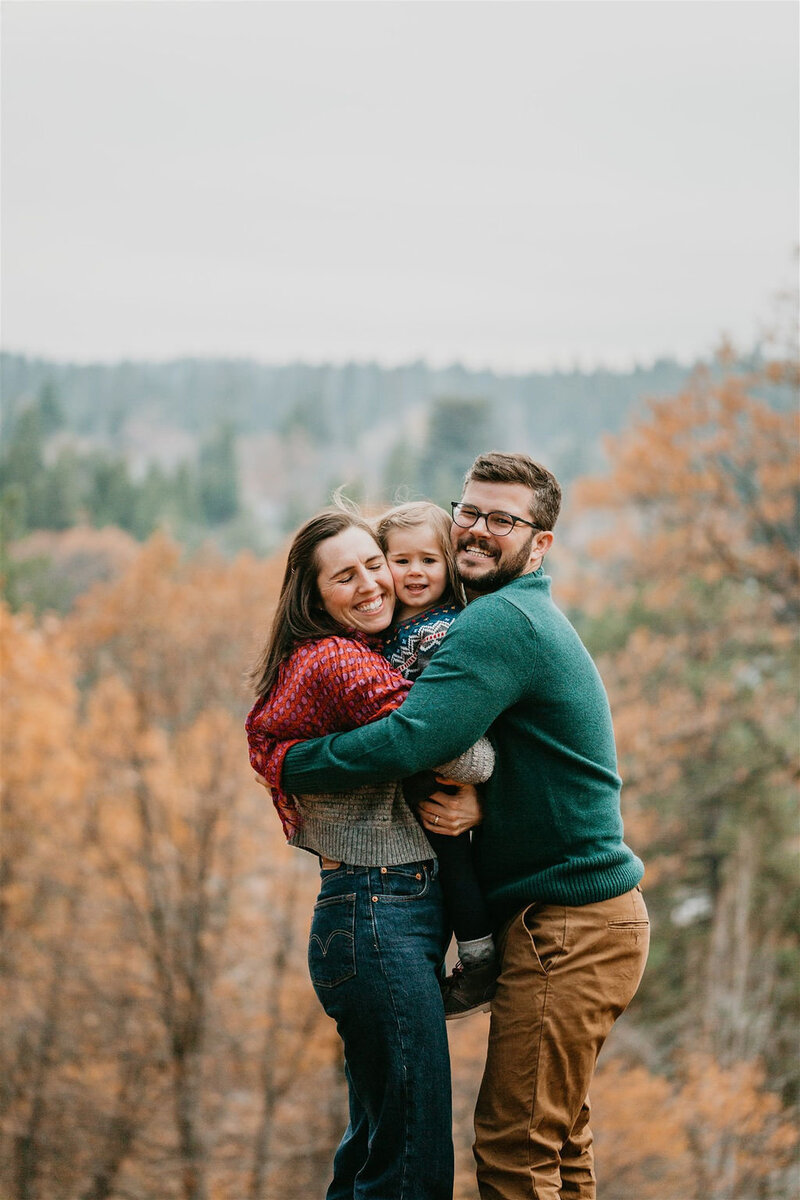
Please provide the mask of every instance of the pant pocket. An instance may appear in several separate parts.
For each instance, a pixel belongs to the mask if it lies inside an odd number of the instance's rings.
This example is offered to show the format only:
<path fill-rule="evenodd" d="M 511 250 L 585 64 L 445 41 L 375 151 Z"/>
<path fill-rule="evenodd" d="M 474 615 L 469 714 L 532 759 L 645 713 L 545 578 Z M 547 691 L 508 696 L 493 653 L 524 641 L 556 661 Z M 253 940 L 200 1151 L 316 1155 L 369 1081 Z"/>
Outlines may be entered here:
<path fill-rule="evenodd" d="M 522 923 L 529 937 L 536 964 L 542 975 L 548 975 L 564 951 L 566 934 L 566 911 L 565 907 L 533 904 L 522 913 Z"/>
<path fill-rule="evenodd" d="M 611 902 L 617 910 L 613 917 L 609 917 L 608 926 L 609 930 L 631 930 L 638 932 L 649 929 L 649 917 L 644 899 L 640 888 L 636 887 L 627 894 L 617 898 Z"/>
<path fill-rule="evenodd" d="M 355 950 L 355 894 L 348 894 L 318 901 L 314 909 L 308 947 L 308 961 L 310 977 L 315 987 L 329 988 L 334 987 L 354 977 L 356 973 Z"/>
<path fill-rule="evenodd" d="M 380 887 L 375 896 L 376 901 L 400 902 L 417 900 L 425 896 L 429 889 L 429 873 L 421 863 L 380 868 Z"/>

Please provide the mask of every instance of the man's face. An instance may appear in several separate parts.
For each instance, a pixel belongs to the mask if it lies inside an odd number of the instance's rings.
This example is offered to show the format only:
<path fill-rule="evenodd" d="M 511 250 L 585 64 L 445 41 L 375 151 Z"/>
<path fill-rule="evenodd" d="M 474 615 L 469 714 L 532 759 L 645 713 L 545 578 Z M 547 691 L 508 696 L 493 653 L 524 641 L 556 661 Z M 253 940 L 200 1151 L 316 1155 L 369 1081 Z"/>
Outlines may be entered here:
<path fill-rule="evenodd" d="M 537 569 L 552 540 L 552 534 L 544 534 L 525 525 L 516 525 L 507 536 L 495 536 L 487 530 L 484 518 L 480 518 L 471 529 L 463 529 L 453 523 L 451 535 L 459 577 L 469 593 L 486 593 L 494 591 L 516 578 Z M 483 512 L 501 511 L 531 521 L 530 508 L 531 492 L 524 484 L 471 481 L 466 487 L 461 498 L 462 503 L 471 505 Z"/>

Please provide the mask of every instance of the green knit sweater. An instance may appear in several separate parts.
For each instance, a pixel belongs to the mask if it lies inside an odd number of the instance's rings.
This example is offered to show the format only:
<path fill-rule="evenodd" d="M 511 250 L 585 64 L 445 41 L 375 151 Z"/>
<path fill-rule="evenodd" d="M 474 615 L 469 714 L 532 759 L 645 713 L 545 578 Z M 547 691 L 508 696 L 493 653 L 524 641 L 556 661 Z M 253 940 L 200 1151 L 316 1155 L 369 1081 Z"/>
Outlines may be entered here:
<path fill-rule="evenodd" d="M 456 757 L 487 730 L 498 754 L 494 773 L 484 788 L 484 819 L 475 836 L 478 876 L 498 921 L 532 901 L 576 906 L 608 899 L 630 890 L 642 878 L 643 864 L 624 843 L 613 727 L 606 693 L 596 667 L 572 626 L 551 600 L 549 578 L 540 569 L 471 602 L 453 625 L 403 705 L 389 717 L 356 730 L 291 747 L 284 766 L 283 786 L 293 794 L 338 789 L 398 778 Z"/>

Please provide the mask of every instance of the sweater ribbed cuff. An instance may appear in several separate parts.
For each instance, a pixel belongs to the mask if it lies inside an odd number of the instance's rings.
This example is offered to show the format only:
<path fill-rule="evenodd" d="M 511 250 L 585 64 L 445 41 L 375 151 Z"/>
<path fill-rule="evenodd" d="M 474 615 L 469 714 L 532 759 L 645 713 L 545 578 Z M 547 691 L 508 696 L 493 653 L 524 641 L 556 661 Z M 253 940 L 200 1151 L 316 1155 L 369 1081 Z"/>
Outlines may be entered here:
<path fill-rule="evenodd" d="M 458 783 L 468 783 L 475 784 L 482 783 L 489 779 L 494 769 L 495 761 L 495 755 L 492 745 L 486 737 L 481 737 L 476 743 L 455 759 L 443 764 L 436 768 L 436 773 Z"/>

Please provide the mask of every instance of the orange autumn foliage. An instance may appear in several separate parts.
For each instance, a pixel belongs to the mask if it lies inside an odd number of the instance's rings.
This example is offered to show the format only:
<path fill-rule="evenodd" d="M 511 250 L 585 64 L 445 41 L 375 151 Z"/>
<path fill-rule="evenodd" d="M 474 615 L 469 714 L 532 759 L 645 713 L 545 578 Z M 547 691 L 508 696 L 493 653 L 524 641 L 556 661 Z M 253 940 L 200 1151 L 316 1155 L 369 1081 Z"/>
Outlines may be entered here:
<path fill-rule="evenodd" d="M 757 1059 L 741 1061 L 726 1069 L 707 1053 L 696 1051 L 677 1058 L 670 1078 L 652 1073 L 640 1065 L 632 1067 L 616 1057 L 601 1065 L 592 1089 L 598 1177 L 602 1188 L 612 1189 L 616 1200 L 741 1200 L 761 1194 L 791 1164 L 798 1145 L 798 1133 L 792 1120 L 781 1109 L 780 1099 L 767 1089 L 763 1062 Z"/>
<path fill-rule="evenodd" d="M 1 896 L 6 916 L 3 1050 L 2 1185 L 14 1198 L 132 1195 L 200 1199 L 213 1194 L 260 1197 L 289 1178 L 313 1191 L 342 1120 L 340 1088 L 319 1102 L 319 1081 L 339 1078 L 338 1040 L 322 1014 L 305 976 L 305 929 L 314 889 L 313 863 L 287 848 L 266 794 L 251 781 L 242 723 L 249 701 L 242 677 L 266 626 L 280 568 L 245 556 L 230 565 L 207 553 L 186 561 L 166 539 L 154 538 L 119 579 L 89 591 L 68 620 L 35 626 L 29 617 L 4 615 L 4 870 Z M 307 1155 L 309 1135 L 320 1149 Z"/>
<path fill-rule="evenodd" d="M 790 369 L 743 374 L 730 358 L 719 373 L 700 372 L 681 395 L 652 403 L 650 417 L 608 444 L 610 470 L 605 478 L 581 482 L 578 491 L 583 510 L 602 531 L 589 558 L 573 567 L 571 599 L 579 621 L 602 645 L 597 660 L 610 695 L 620 757 L 626 835 L 646 861 L 645 890 L 654 925 L 650 964 L 640 993 L 655 1048 L 685 1043 L 693 1052 L 674 1069 L 684 1081 L 673 1096 L 680 1113 L 695 1114 L 696 1127 L 685 1123 L 693 1179 L 709 1166 L 696 1194 L 729 1200 L 763 1194 L 788 1196 L 795 1174 L 786 1155 L 747 1154 L 742 1106 L 765 1117 L 755 1137 L 757 1148 L 786 1140 L 798 1082 L 796 1057 L 798 940 L 789 898 L 797 879 L 796 750 L 800 479 L 797 408 L 772 409 L 762 396 L 771 381 L 797 378 Z M 721 1096 L 714 1120 L 706 1100 L 716 1087 Z M 675 1196 L 695 1194 L 676 1185 Z M 628 1194 L 642 1195 L 640 1180 Z"/>
<path fill-rule="evenodd" d="M 653 798 L 672 795 L 690 783 L 694 808 L 716 804 L 722 795 L 758 797 L 763 789 L 790 788 L 798 773 L 792 730 L 796 706 L 796 629 L 800 575 L 798 551 L 798 490 L 800 467 L 797 411 L 773 411 L 756 395 L 766 380 L 730 372 L 717 379 L 704 370 L 680 396 L 652 403 L 651 416 L 609 445 L 612 469 L 606 478 L 582 481 L 577 490 L 580 504 L 602 520 L 604 534 L 584 572 L 582 586 L 571 586 L 572 600 L 596 620 L 605 613 L 629 614 L 620 648 L 600 656 L 600 666 L 611 696 L 631 828 L 642 832 L 652 871 L 675 878 L 673 817 L 683 820 L 671 804 L 662 805 L 661 835 L 654 827 Z"/>

